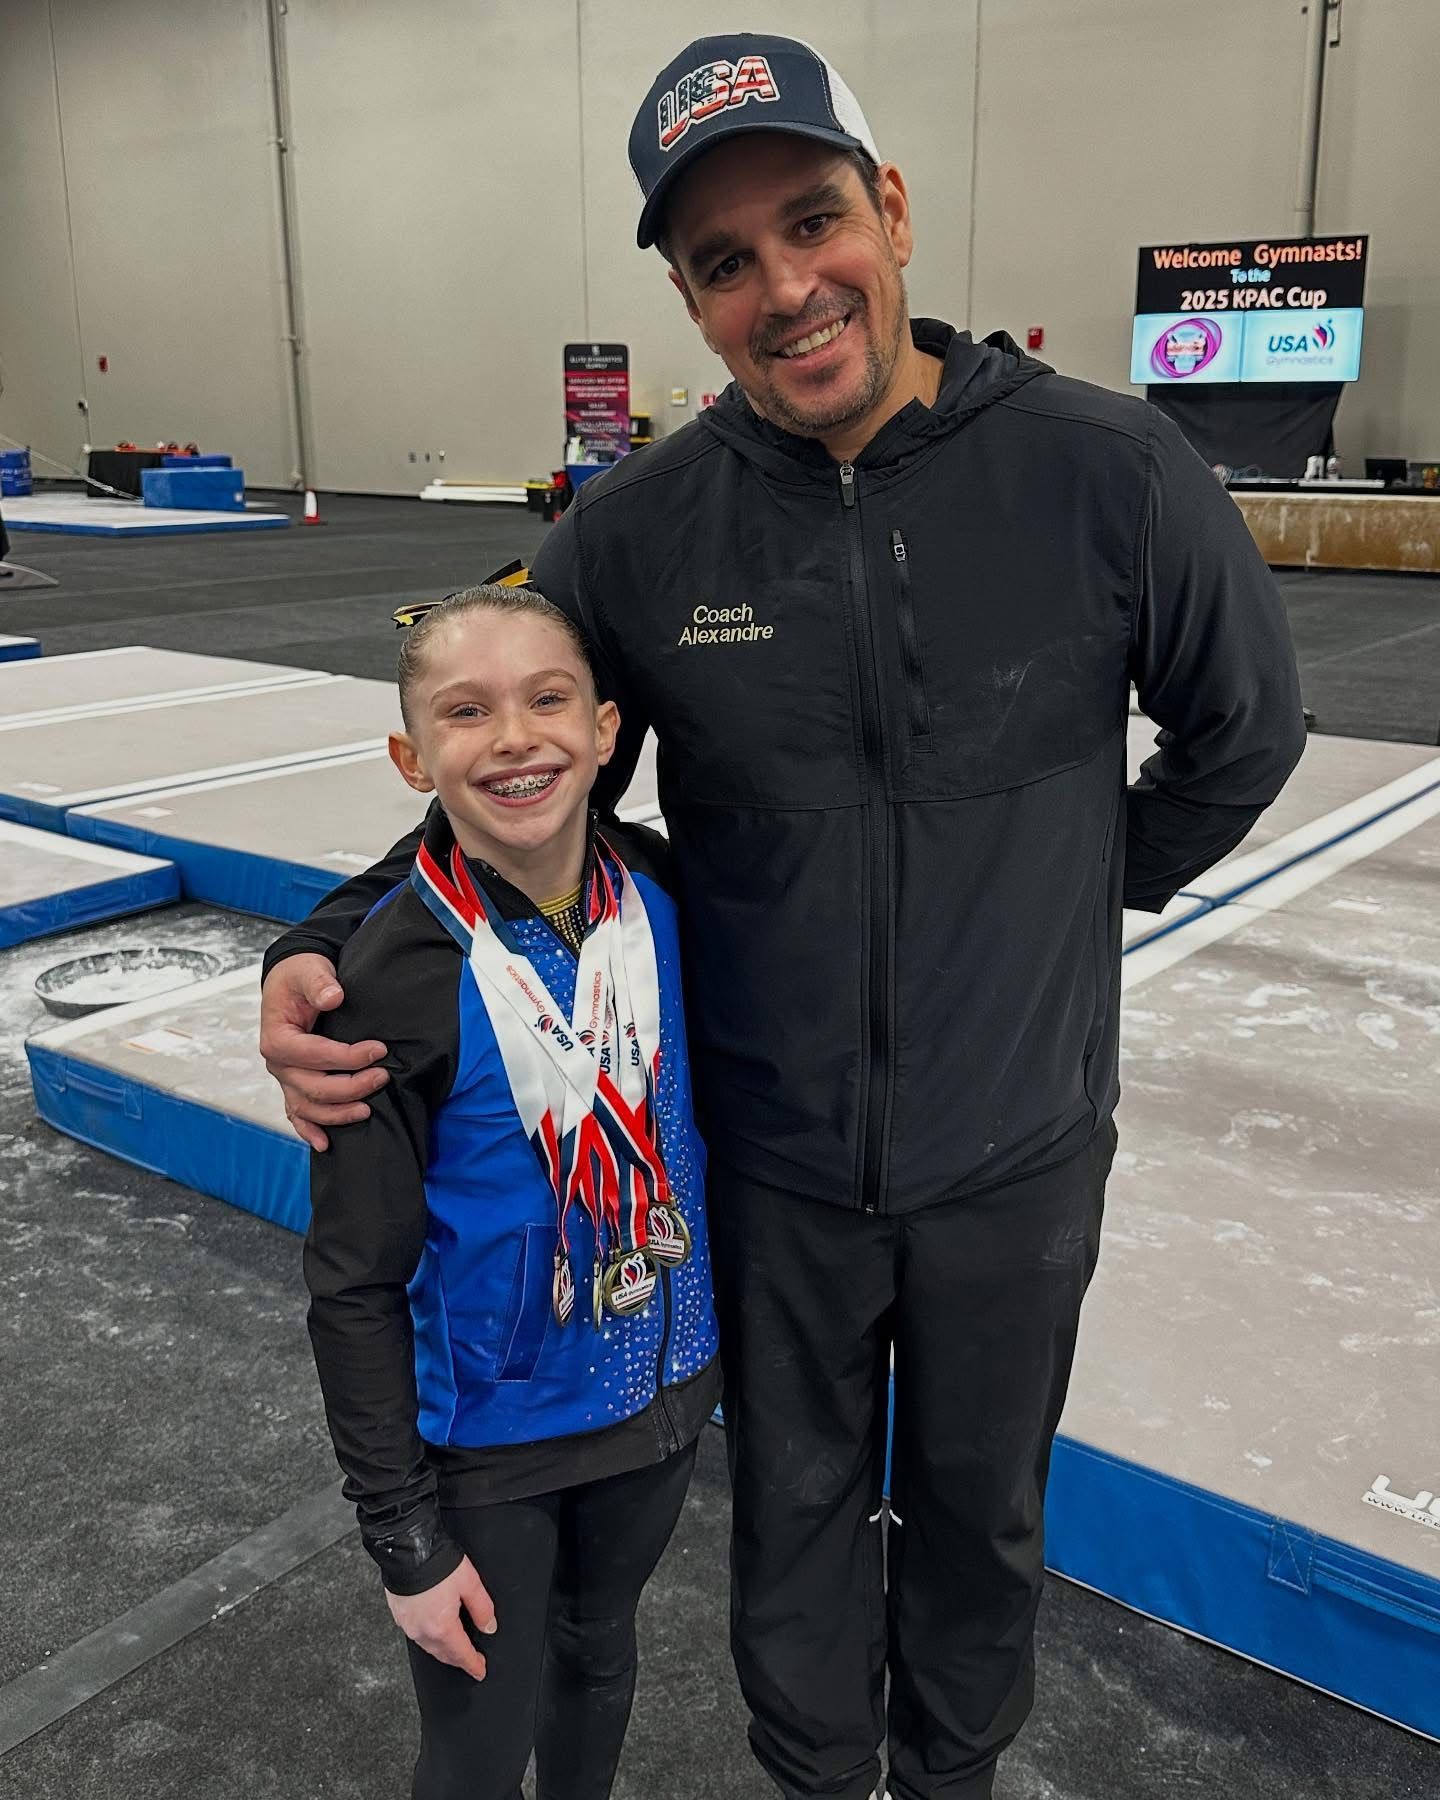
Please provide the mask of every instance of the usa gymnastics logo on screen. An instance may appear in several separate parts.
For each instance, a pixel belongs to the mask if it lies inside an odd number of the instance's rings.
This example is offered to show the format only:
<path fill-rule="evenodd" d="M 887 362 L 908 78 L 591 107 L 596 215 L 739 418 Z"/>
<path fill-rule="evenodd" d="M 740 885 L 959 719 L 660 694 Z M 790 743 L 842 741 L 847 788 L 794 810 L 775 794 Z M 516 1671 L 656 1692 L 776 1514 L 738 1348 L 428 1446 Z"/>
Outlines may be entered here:
<path fill-rule="evenodd" d="M 1359 374 L 1363 316 L 1362 310 L 1333 308 L 1320 312 L 1286 310 L 1264 318 L 1255 313 L 1246 320 L 1241 379 L 1256 381 L 1343 381 L 1355 379 Z"/>
<path fill-rule="evenodd" d="M 1192 316 L 1167 327 L 1154 342 L 1150 355 L 1150 367 L 1163 380 L 1185 379 L 1201 372 L 1214 362 L 1222 347 L 1223 335 L 1219 325 L 1206 317 Z"/>

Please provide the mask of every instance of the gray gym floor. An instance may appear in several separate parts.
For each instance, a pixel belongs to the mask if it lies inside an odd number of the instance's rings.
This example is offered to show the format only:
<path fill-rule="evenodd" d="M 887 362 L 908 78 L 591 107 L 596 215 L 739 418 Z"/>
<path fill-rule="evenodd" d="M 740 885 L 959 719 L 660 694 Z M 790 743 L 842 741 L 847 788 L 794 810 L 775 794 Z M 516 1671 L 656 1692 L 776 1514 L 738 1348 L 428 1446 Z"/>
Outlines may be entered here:
<path fill-rule="evenodd" d="M 337 1483 L 305 1336 L 297 1240 L 269 1225 L 55 1135 L 35 1121 L 20 1041 L 37 1016 L 35 974 L 67 956 L 137 941 L 134 920 L 0 952 L 0 1285 L 7 1444 L 18 1451 L 18 1496 L 0 1576 L 0 1741 L 34 1727 L 0 1762 L 0 1796 L 26 1800 L 397 1796 L 405 1792 L 414 1736 L 403 1654 L 368 1565 L 333 1501 Z M 1440 1790 L 1440 1748 L 1055 1580 L 1041 1609 L 1038 1707 L 998 1784 L 1001 1800 L 1124 1800 L 1185 1794 L 1263 1800 L 1391 1800 Z M 264 534 L 126 542 L 17 536 L 14 555 L 59 577 L 61 586 L 0 601 L 0 629 L 39 636 L 49 653 L 139 642 L 381 678 L 392 674 L 396 636 L 387 615 L 400 600 L 441 594 L 536 546 L 546 526 L 518 510 L 327 498 L 325 527 Z M 708 1432 L 682 1526 L 644 1602 L 641 1686 L 616 1800 L 759 1800 L 770 1791 L 751 1763 L 725 1645 L 726 1474 L 719 1432 Z M 1434 744 L 1440 717 L 1440 580 L 1320 575 L 1282 577 L 1312 706 L 1327 731 Z M 165 941 L 218 952 L 230 968 L 249 962 L 275 932 L 268 922 L 186 905 L 163 913 Z M 80 1669 L 94 1694 L 70 1711 L 60 1682 Z"/>

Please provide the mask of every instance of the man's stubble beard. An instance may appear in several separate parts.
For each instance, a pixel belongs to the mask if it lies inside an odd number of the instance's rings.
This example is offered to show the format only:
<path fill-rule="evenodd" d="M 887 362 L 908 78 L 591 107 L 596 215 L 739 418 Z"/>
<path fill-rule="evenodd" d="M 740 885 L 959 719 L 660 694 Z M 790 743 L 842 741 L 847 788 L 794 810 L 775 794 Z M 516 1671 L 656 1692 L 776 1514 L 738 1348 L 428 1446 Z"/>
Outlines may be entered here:
<path fill-rule="evenodd" d="M 898 263 L 890 263 L 895 286 L 895 324 L 888 343 L 881 345 L 867 332 L 864 382 L 857 396 L 802 410 L 769 382 L 755 398 L 764 416 L 783 429 L 802 436 L 817 437 L 863 420 L 883 399 L 894 376 L 908 327 L 908 297 Z M 845 309 L 851 314 L 852 322 L 870 322 L 870 310 L 862 295 L 855 291 Z"/>

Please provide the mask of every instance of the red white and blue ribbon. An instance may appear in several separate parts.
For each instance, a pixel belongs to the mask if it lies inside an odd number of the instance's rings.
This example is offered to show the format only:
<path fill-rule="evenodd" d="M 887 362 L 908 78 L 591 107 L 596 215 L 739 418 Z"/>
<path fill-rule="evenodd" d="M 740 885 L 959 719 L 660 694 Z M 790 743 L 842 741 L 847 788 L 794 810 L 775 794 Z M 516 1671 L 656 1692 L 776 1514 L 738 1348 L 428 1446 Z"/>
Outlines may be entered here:
<path fill-rule="evenodd" d="M 421 896 L 468 952 L 469 966 L 493 1028 L 518 1114 L 556 1196 L 561 1250 L 569 1256 L 568 1214 L 576 1203 L 584 1207 L 596 1229 L 597 1252 L 604 1234 L 614 1256 L 646 1247 L 650 1207 L 670 1204 L 655 1101 L 660 1062 L 659 985 L 653 938 L 643 899 L 624 865 L 600 839 L 585 895 L 586 933 L 580 953 L 573 1008 L 566 1014 L 530 961 L 498 933 L 458 845 L 443 864 L 422 844 L 411 877 Z"/>

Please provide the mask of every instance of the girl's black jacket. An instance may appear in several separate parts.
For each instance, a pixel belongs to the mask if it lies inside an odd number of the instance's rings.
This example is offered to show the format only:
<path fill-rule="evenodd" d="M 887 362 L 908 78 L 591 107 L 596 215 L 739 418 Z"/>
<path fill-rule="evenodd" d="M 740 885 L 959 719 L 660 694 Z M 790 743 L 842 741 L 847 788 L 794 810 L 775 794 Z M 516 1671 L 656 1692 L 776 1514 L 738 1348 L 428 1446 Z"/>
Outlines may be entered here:
<path fill-rule="evenodd" d="M 616 800 L 651 726 L 682 909 L 696 1103 L 711 1153 L 756 1180 L 840 1205 L 903 1213 L 1034 1172 L 1079 1150 L 1117 1102 L 1121 904 L 1153 911 L 1233 847 L 1279 791 L 1305 744 L 1297 677 L 1282 601 L 1233 501 L 1164 415 L 1142 402 L 1058 376 L 999 335 L 982 343 L 920 319 L 914 341 L 945 362 L 937 405 L 908 404 L 850 465 L 760 419 L 734 385 L 699 419 L 586 485 L 536 557 L 534 584 L 581 622 L 624 720 L 621 750 L 596 798 Z M 333 895 L 271 952 L 335 951 L 413 858 L 415 838 Z M 1130 681 L 1162 736 L 1138 783 L 1124 785 Z"/>

